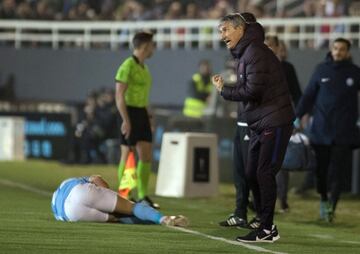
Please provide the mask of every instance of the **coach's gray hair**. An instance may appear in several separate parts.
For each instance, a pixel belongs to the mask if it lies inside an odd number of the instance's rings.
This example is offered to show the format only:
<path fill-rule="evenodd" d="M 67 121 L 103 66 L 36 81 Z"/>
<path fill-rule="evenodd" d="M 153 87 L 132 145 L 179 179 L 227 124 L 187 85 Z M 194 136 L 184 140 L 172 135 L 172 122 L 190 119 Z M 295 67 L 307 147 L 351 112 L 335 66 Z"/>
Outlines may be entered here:
<path fill-rule="evenodd" d="M 222 24 L 226 22 L 230 22 L 234 27 L 243 26 L 245 26 L 245 23 L 243 19 L 241 18 L 240 13 L 230 13 L 232 14 L 227 14 L 227 15 L 221 18 L 219 23 Z"/>
<path fill-rule="evenodd" d="M 246 25 L 257 22 L 256 21 L 256 19 L 254 15 L 250 13 L 230 13 L 232 14 L 227 14 L 227 15 L 220 19 L 220 24 L 224 23 L 225 22 L 229 22 L 235 27 L 242 26 L 246 27 Z"/>

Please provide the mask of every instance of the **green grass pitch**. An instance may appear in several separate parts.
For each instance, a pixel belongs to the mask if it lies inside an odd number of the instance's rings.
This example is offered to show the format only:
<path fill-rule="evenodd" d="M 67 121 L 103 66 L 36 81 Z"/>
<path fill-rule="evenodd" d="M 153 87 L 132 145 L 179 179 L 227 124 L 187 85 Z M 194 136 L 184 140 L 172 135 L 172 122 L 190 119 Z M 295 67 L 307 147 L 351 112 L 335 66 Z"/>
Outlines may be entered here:
<path fill-rule="evenodd" d="M 86 223 L 68 223 L 55 221 L 51 213 L 50 204 L 50 195 L 64 178 L 94 174 L 101 174 L 110 184 L 111 188 L 116 189 L 116 168 L 112 166 L 72 166 L 51 162 L 29 160 L 22 162 L 0 162 L 0 253 L 88 253 L 182 253 L 290 253 L 319 253 L 323 254 L 336 253 L 360 253 L 360 198 L 347 195 L 340 201 L 334 223 L 328 224 L 318 220 L 318 196 L 313 192 L 304 199 L 290 193 L 289 199 L 291 208 L 290 214 L 275 214 L 275 221 L 282 239 L 273 244 L 253 244 L 258 249 L 250 249 L 245 246 L 231 244 L 235 237 L 247 233 L 246 229 L 230 229 L 218 227 L 217 223 L 233 211 L 234 191 L 232 184 L 221 184 L 219 196 L 212 198 L 182 198 L 182 199 L 154 197 L 156 201 L 160 203 L 165 214 L 182 214 L 189 217 L 191 223 L 189 227 L 190 232 L 185 232 L 157 225 L 133 225 Z M 154 192 L 155 176 L 151 178 L 152 193 Z M 31 189 L 24 189 L 24 184 Z M 31 187 L 42 192 L 33 191 Z M 12 185 L 7 183 L 16 183 Z"/>

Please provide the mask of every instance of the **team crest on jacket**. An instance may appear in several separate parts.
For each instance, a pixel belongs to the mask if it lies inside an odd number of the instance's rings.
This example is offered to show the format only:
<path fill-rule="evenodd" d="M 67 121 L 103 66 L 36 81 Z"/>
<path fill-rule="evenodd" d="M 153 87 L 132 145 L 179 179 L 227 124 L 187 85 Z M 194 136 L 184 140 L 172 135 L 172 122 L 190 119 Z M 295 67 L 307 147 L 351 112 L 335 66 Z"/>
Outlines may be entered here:
<path fill-rule="evenodd" d="M 350 87 L 353 86 L 354 82 L 353 78 L 350 77 L 346 79 L 346 85 Z"/>

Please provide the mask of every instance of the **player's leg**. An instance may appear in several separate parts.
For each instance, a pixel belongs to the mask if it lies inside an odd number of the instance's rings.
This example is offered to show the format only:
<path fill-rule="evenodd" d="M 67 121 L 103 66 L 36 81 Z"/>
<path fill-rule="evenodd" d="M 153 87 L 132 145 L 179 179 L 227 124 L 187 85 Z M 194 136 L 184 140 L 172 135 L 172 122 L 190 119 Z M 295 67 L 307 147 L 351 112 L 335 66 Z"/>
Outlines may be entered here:
<path fill-rule="evenodd" d="M 150 221 L 155 224 L 159 224 L 171 226 L 177 226 L 184 227 L 188 225 L 188 219 L 182 215 L 172 216 L 165 216 L 160 212 L 149 205 L 148 202 L 141 202 L 135 203 L 126 199 L 122 198 L 121 196 L 117 195 L 116 205 L 112 213 L 109 217 L 109 221 L 117 221 L 122 223 L 133 224 L 149 224 Z M 117 217 L 116 214 L 128 215 L 132 215 L 137 218 L 127 217 L 126 219 Z"/>
<path fill-rule="evenodd" d="M 109 210 L 113 209 L 115 204 L 116 198 L 112 198 L 111 196 L 107 196 L 105 200 L 104 192 L 112 192 L 111 190 L 101 187 L 96 186 L 95 184 L 88 183 L 86 184 L 80 184 L 74 187 L 69 194 L 65 201 L 64 206 L 65 213 L 68 219 L 73 222 L 80 221 L 84 221 L 105 222 L 109 220 L 109 213 L 105 211 L 100 210 L 95 207 L 97 205 L 107 206 Z M 99 198 L 103 200 L 97 204 L 95 198 Z"/>
<path fill-rule="evenodd" d="M 147 222 L 151 222 L 157 224 L 163 224 L 175 226 L 186 226 L 188 222 L 186 218 L 182 216 L 164 216 L 163 214 L 149 206 L 146 202 L 135 203 L 123 198 L 113 191 L 109 189 L 101 187 L 89 183 L 76 186 L 71 192 L 67 201 L 68 212 L 67 214 L 71 221 L 92 221 L 103 222 L 107 221 L 112 222 L 116 222 L 120 221 L 117 215 L 128 215 L 137 217 L 140 221 Z"/>

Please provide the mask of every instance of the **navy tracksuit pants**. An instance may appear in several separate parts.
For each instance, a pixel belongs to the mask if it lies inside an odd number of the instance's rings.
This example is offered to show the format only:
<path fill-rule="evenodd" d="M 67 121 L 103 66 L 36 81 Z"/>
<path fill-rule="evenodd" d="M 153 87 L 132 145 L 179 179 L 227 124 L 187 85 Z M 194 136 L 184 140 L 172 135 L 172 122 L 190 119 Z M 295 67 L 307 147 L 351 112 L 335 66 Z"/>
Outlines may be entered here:
<path fill-rule="evenodd" d="M 277 194 L 276 175 L 281 168 L 286 149 L 293 130 L 293 125 L 286 125 L 283 126 L 268 128 L 258 132 L 251 130 L 250 137 L 246 175 L 250 188 L 253 192 L 255 208 L 257 212 L 260 216 L 261 228 L 271 229 L 273 222 L 274 212 Z"/>

